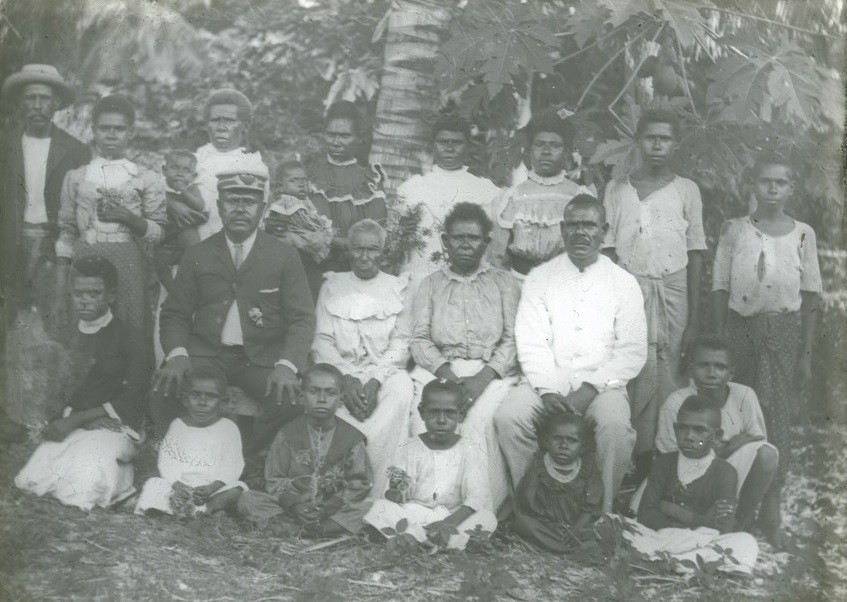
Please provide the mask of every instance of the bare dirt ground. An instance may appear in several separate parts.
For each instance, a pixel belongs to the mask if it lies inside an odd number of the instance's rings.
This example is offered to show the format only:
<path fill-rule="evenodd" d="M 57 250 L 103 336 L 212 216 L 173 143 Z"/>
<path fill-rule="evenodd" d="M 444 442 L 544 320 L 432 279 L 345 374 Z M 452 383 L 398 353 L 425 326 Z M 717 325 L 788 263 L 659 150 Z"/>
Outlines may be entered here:
<path fill-rule="evenodd" d="M 237 601 L 482 600 L 773 600 L 847 600 L 844 578 L 847 573 L 847 492 L 847 434 L 840 428 L 798 430 L 793 469 L 786 492 L 786 529 L 792 541 L 788 551 L 776 553 L 763 543 L 758 566 L 753 578 L 727 577 L 701 570 L 686 578 L 624 550 L 591 543 L 572 556 L 558 557 L 538 552 L 504 530 L 487 543 L 472 543 L 466 553 L 392 549 L 363 537 L 325 544 L 270 537 L 248 525 L 227 517 L 180 520 L 168 516 L 154 519 L 132 515 L 131 503 L 122 508 L 84 513 L 50 500 L 33 498 L 14 489 L 10 482 L 33 449 L 32 442 L 1 449 L 0 461 L 0 600 L 122 600 Z M 153 470 L 154 454 L 147 448 L 138 461 L 137 484 Z"/>

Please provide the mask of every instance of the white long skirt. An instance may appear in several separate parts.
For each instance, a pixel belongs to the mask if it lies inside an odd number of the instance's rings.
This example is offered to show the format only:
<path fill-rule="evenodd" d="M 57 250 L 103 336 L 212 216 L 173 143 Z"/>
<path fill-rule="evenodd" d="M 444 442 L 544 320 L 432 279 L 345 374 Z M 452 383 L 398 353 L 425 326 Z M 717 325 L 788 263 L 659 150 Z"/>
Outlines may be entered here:
<path fill-rule="evenodd" d="M 377 499 L 363 520 L 382 532 L 382 528 L 390 528 L 394 529 L 401 520 L 405 519 L 408 523 L 404 531 L 422 543 L 427 541 L 427 534 L 424 526 L 437 521 L 443 520 L 452 514 L 451 510 L 443 506 L 437 506 L 432 508 L 413 502 L 398 504 L 385 499 Z M 448 547 L 452 549 L 464 549 L 469 539 L 468 531 L 472 531 L 479 525 L 484 532 L 493 533 L 497 527 L 497 519 L 491 511 L 483 510 L 474 513 L 457 526 L 458 533 L 449 536 Z"/>
<path fill-rule="evenodd" d="M 134 494 L 132 460 L 137 453 L 137 447 L 130 435 L 105 429 L 88 430 L 75 429 L 61 442 L 44 442 L 40 444 L 24 467 L 15 478 L 14 483 L 16 487 L 40 496 L 51 495 L 63 503 L 87 511 L 96 506 L 108 507 Z"/>
<path fill-rule="evenodd" d="M 623 518 L 634 529 L 634 533 L 624 530 L 623 535 L 635 548 L 652 559 L 658 559 L 661 552 L 667 553 L 679 560 L 690 560 L 695 562 L 698 555 L 706 562 L 723 560 L 717 569 L 726 572 L 752 574 L 758 555 L 758 545 L 754 537 L 748 533 L 740 532 L 721 534 L 715 529 L 701 527 L 696 529 L 670 528 L 654 530 L 632 520 Z M 731 551 L 731 555 L 737 562 L 731 560 L 717 551 L 716 546 Z M 680 565 L 680 572 L 688 572 L 694 570 Z"/>

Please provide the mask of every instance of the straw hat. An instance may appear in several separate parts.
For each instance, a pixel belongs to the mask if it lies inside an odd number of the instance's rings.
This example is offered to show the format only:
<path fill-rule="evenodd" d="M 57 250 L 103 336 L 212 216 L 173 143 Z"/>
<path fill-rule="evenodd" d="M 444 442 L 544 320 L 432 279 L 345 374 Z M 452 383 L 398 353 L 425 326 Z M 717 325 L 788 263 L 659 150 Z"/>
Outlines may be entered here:
<path fill-rule="evenodd" d="M 62 77 L 54 66 L 45 64 L 29 64 L 24 66 L 17 72 L 8 77 L 2 84 L 2 96 L 4 101 L 14 101 L 22 89 L 27 85 L 36 83 L 50 85 L 56 92 L 60 100 L 60 108 L 67 106 L 73 102 L 75 95 L 74 91 L 71 87 Z"/>

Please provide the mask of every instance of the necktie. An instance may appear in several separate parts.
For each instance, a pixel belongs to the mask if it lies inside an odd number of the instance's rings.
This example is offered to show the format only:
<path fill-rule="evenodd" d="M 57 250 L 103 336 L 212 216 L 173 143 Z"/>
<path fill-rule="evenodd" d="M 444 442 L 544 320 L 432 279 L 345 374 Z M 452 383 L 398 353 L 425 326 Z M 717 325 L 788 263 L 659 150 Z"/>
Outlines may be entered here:
<path fill-rule="evenodd" d="M 244 257 L 243 256 L 243 244 L 235 244 L 234 247 L 235 248 L 234 253 L 234 262 L 236 269 L 240 268 L 243 262 Z"/>

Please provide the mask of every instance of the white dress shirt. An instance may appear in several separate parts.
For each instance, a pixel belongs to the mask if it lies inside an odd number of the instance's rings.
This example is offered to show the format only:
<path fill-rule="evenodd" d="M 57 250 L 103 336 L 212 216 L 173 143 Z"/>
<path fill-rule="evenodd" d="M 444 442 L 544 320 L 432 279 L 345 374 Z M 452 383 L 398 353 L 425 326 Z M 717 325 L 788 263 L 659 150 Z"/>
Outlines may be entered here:
<path fill-rule="evenodd" d="M 44 193 L 47 163 L 51 141 L 50 137 L 41 138 L 33 137 L 24 134 L 21 139 L 23 156 L 26 202 L 24 213 L 24 222 L 31 224 L 44 224 L 48 222 Z"/>
<path fill-rule="evenodd" d="M 584 383 L 590 384 L 600 392 L 613 388 L 621 388 L 639 373 L 646 361 L 647 353 L 646 320 L 641 290 L 635 278 L 603 255 L 581 272 L 566 254 L 561 254 L 531 271 L 525 280 L 516 318 L 516 339 L 519 362 L 528 381 L 539 393 L 554 392 L 567 394 Z"/>
<path fill-rule="evenodd" d="M 243 334 L 240 319 L 237 300 L 234 300 L 229 309 L 225 320 L 221 334 L 221 343 L 225 346 L 243 346 Z M 242 249 L 241 257 L 242 263 L 247 257 L 252 249 L 258 232 L 254 230 L 249 237 L 241 243 Z M 236 262 L 236 251 L 237 243 L 232 242 L 225 234 L 226 243 L 234 263 L 239 267 Z"/>

